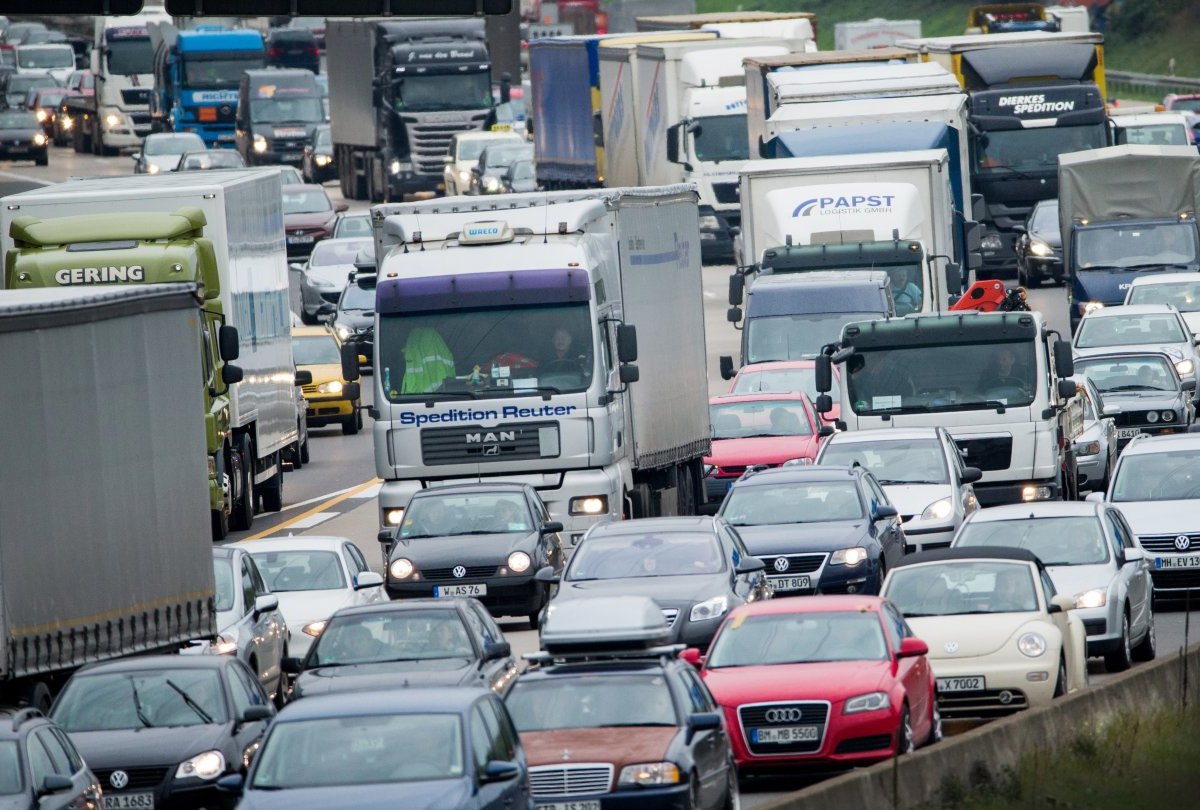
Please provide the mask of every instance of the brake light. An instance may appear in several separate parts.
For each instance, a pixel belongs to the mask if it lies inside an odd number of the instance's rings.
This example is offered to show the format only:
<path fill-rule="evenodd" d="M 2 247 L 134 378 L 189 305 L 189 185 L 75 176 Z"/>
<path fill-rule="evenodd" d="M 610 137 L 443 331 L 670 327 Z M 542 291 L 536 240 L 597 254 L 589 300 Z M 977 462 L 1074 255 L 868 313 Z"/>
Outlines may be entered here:
<path fill-rule="evenodd" d="M 276 47 L 271 47 L 268 51 L 268 56 L 271 58 L 277 58 L 283 56 L 283 49 Z"/>

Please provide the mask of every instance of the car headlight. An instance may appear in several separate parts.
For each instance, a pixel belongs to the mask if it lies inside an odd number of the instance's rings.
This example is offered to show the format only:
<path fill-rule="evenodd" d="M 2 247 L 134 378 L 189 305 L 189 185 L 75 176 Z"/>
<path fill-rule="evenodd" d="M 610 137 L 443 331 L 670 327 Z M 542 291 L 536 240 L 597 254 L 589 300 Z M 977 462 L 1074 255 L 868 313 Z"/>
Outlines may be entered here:
<path fill-rule="evenodd" d="M 175 776 L 176 779 L 192 777 L 209 780 L 215 778 L 223 773 L 225 769 L 225 760 L 223 755 L 220 751 L 212 750 L 197 755 L 185 761 L 178 766 Z"/>
<path fill-rule="evenodd" d="M 850 698 L 844 702 L 843 715 L 890 708 L 890 699 L 886 692 L 874 692 Z"/>
<path fill-rule="evenodd" d="M 146 170 L 148 174 L 155 174 L 159 173 L 160 169 L 158 165 L 152 163 L 148 165 Z"/>
<path fill-rule="evenodd" d="M 1154 411 L 1150 411 L 1146 413 L 1146 419 L 1148 423 L 1153 424 L 1158 422 L 1159 418 L 1159 413 Z"/>
<path fill-rule="evenodd" d="M 38 109 L 35 113 L 36 119 L 40 122 L 45 122 L 48 117 L 48 112 L 44 109 Z"/>
<path fill-rule="evenodd" d="M 1036 256 L 1043 257 L 1051 255 L 1053 249 L 1048 245 L 1042 241 L 1031 240 L 1029 248 L 1030 253 Z"/>
<path fill-rule="evenodd" d="M 869 555 L 866 548 L 862 547 L 853 547 L 834 551 L 830 559 L 830 565 L 846 565 L 850 567 L 858 566 L 867 560 Z"/>
<path fill-rule="evenodd" d="M 403 518 L 405 511 L 403 508 L 394 508 L 386 510 L 384 516 L 385 524 L 391 526 L 399 526 L 403 520 Z"/>
<path fill-rule="evenodd" d="M 317 166 L 322 167 L 329 165 L 332 161 L 331 156 L 322 154 L 314 156 L 314 161 Z"/>
<path fill-rule="evenodd" d="M 1076 608 L 1096 608 L 1103 607 L 1107 602 L 1107 590 L 1102 588 L 1096 588 L 1075 595 L 1074 599 Z"/>
<path fill-rule="evenodd" d="M 618 782 L 619 786 L 651 786 L 677 784 L 681 782 L 681 775 L 678 767 L 674 762 L 662 762 L 638 763 L 625 766 L 621 771 Z"/>
<path fill-rule="evenodd" d="M 608 513 L 608 503 L 607 496 L 603 495 L 597 495 L 595 496 L 583 496 L 572 498 L 569 502 L 569 508 L 568 510 L 570 515 L 596 515 Z"/>
<path fill-rule="evenodd" d="M 921 520 L 945 520 L 953 514 L 953 503 L 951 498 L 947 497 L 930 504 L 923 512 L 921 516 Z"/>
<path fill-rule="evenodd" d="M 483 185 L 486 191 L 495 191 L 499 189 L 500 185 L 500 181 L 498 177 L 492 176 L 488 176 L 483 179 Z"/>
<path fill-rule="evenodd" d="M 1175 366 L 1177 371 L 1181 377 L 1184 376 L 1193 374 L 1195 367 L 1193 359 L 1184 359 L 1182 360 L 1176 361 Z"/>
<path fill-rule="evenodd" d="M 471 181 L 472 176 L 470 170 L 462 170 L 458 172 L 459 182 L 465 184 L 469 185 Z"/>
<path fill-rule="evenodd" d="M 227 634 L 218 634 L 214 642 L 209 646 L 207 650 L 210 654 L 225 655 L 233 655 L 237 653 L 238 647 L 236 639 L 232 636 Z"/>
<path fill-rule="evenodd" d="M 1002 242 L 1000 236 L 993 233 L 985 235 L 981 240 L 980 245 L 981 249 L 994 250 L 1002 249 Z"/>
<path fill-rule="evenodd" d="M 316 390 L 320 393 L 327 393 L 338 394 L 342 392 L 344 388 L 342 381 L 333 380 L 318 385 Z"/>
<path fill-rule="evenodd" d="M 44 146 L 47 141 L 46 137 L 43 133 L 39 132 L 34 134 L 32 141 L 33 140 L 34 145 L 39 146 Z"/>
<path fill-rule="evenodd" d="M 507 562 L 507 566 L 513 573 L 522 573 L 528 570 L 532 566 L 532 561 L 529 555 L 522 551 L 516 551 L 509 555 Z"/>
<path fill-rule="evenodd" d="M 398 558 L 390 563 L 388 569 L 390 575 L 395 579 L 405 579 L 412 575 L 414 571 L 413 563 L 409 560 L 404 558 Z"/>
<path fill-rule="evenodd" d="M 1084 314 L 1086 314 L 1103 309 L 1105 305 L 1101 302 L 1097 301 L 1089 301 L 1084 306 Z"/>
<path fill-rule="evenodd" d="M 1076 455 L 1084 457 L 1098 455 L 1100 451 L 1100 445 L 1099 441 L 1093 441 L 1076 445 Z"/>
<path fill-rule="evenodd" d="M 1038 657 L 1044 654 L 1047 649 L 1047 643 L 1044 637 L 1037 633 L 1030 632 L 1022 635 L 1017 642 L 1017 646 L 1021 653 L 1029 657 Z"/>
<path fill-rule="evenodd" d="M 265 137 L 260 135 L 255 135 L 253 138 L 253 150 L 257 153 L 265 153 L 268 148 L 268 143 Z"/>
<path fill-rule="evenodd" d="M 73 126 L 74 122 L 72 118 L 67 114 L 63 114 L 60 118 L 61 127 L 65 130 L 70 130 Z"/>
<path fill-rule="evenodd" d="M 338 325 L 335 329 L 337 336 L 343 340 L 345 340 L 354 334 L 354 330 L 347 326 L 343 325 Z"/>
<path fill-rule="evenodd" d="M 720 221 L 715 215 L 703 215 L 699 217 L 699 228 L 702 230 L 720 230 Z"/>
<path fill-rule="evenodd" d="M 728 610 L 729 602 L 728 597 L 724 595 L 718 595 L 697 604 L 692 607 L 689 615 L 689 620 L 694 622 L 709 620 L 720 617 Z"/>
<path fill-rule="evenodd" d="M 1167 423 L 1172 422 L 1176 419 L 1176 415 L 1174 411 L 1168 410 L 1164 410 L 1161 414 L 1162 421 Z"/>
<path fill-rule="evenodd" d="M 319 637 L 329 622 L 326 619 L 307 623 L 302 629 L 303 633 L 313 637 Z"/>
<path fill-rule="evenodd" d="M 122 123 L 122 119 L 117 115 L 111 113 L 105 116 L 104 122 L 107 128 L 112 129 L 117 127 Z"/>

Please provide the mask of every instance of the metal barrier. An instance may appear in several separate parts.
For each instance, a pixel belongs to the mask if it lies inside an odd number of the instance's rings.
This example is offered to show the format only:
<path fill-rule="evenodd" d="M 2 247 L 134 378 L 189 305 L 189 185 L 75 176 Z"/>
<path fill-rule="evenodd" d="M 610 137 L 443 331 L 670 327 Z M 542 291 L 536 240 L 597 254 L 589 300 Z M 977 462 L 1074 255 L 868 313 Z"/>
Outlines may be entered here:
<path fill-rule="evenodd" d="M 1200 92 L 1200 78 L 1194 78 L 1111 70 L 1106 70 L 1105 74 L 1109 96 L 1115 98 L 1142 98 L 1159 100 L 1168 93 L 1188 94 Z"/>

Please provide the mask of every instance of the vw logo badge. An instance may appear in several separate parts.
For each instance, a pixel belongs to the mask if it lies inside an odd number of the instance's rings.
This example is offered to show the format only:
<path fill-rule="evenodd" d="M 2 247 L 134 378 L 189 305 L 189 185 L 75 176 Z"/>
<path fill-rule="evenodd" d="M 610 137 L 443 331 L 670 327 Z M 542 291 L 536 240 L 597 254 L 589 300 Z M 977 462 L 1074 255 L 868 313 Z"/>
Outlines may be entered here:
<path fill-rule="evenodd" d="M 1006 705 L 1010 704 L 1013 699 L 1013 693 L 1007 690 L 1003 690 L 997 696 L 999 701 L 1002 705 Z"/>
<path fill-rule="evenodd" d="M 129 782 L 128 774 L 122 770 L 115 770 L 110 776 L 109 781 L 112 787 L 116 789 L 123 789 L 128 786 Z"/>
<path fill-rule="evenodd" d="M 786 572 L 790 567 L 790 561 L 785 557 L 780 557 L 776 558 L 773 564 L 774 569 L 779 572 Z"/>
<path fill-rule="evenodd" d="M 465 577 L 466 573 L 466 569 L 463 565 L 459 565 L 452 568 L 452 573 L 454 577 L 459 578 Z"/>
<path fill-rule="evenodd" d="M 769 723 L 778 723 L 799 722 L 802 718 L 803 714 L 801 709 L 797 708 L 774 708 L 766 711 L 765 716 L 765 720 Z"/>
<path fill-rule="evenodd" d="M 949 641 L 945 643 L 944 648 L 945 652 L 949 654 L 953 654 L 957 652 L 959 648 L 959 644 L 955 641 Z"/>
<path fill-rule="evenodd" d="M 1174 543 L 1175 548 L 1180 551 L 1187 551 L 1191 546 L 1191 541 L 1189 537 L 1185 535 L 1180 535 L 1175 538 Z"/>

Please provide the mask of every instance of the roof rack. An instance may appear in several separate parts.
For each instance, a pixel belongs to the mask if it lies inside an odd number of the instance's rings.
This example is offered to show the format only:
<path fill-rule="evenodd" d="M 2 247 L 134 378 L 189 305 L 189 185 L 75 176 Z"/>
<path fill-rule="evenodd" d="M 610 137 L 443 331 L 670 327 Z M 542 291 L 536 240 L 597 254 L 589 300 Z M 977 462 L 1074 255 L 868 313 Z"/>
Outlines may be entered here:
<path fill-rule="evenodd" d="M 523 654 L 523 659 L 536 666 L 547 666 L 555 664 L 590 663 L 606 661 L 655 660 L 673 660 L 686 648 L 686 644 L 672 644 L 644 649 L 616 649 L 608 650 L 596 649 L 553 653 L 545 651 Z"/>
<path fill-rule="evenodd" d="M 16 711 L 13 716 L 12 727 L 13 732 L 19 731 L 21 725 L 29 720 L 45 717 L 39 709 L 32 707 L 25 707 Z"/>
<path fill-rule="evenodd" d="M 631 657 L 636 658 L 659 657 L 667 653 L 670 631 L 661 608 L 651 598 L 636 596 L 602 596 L 574 600 L 550 606 L 541 633 L 542 654 L 550 659 L 593 660 L 597 658 Z"/>

